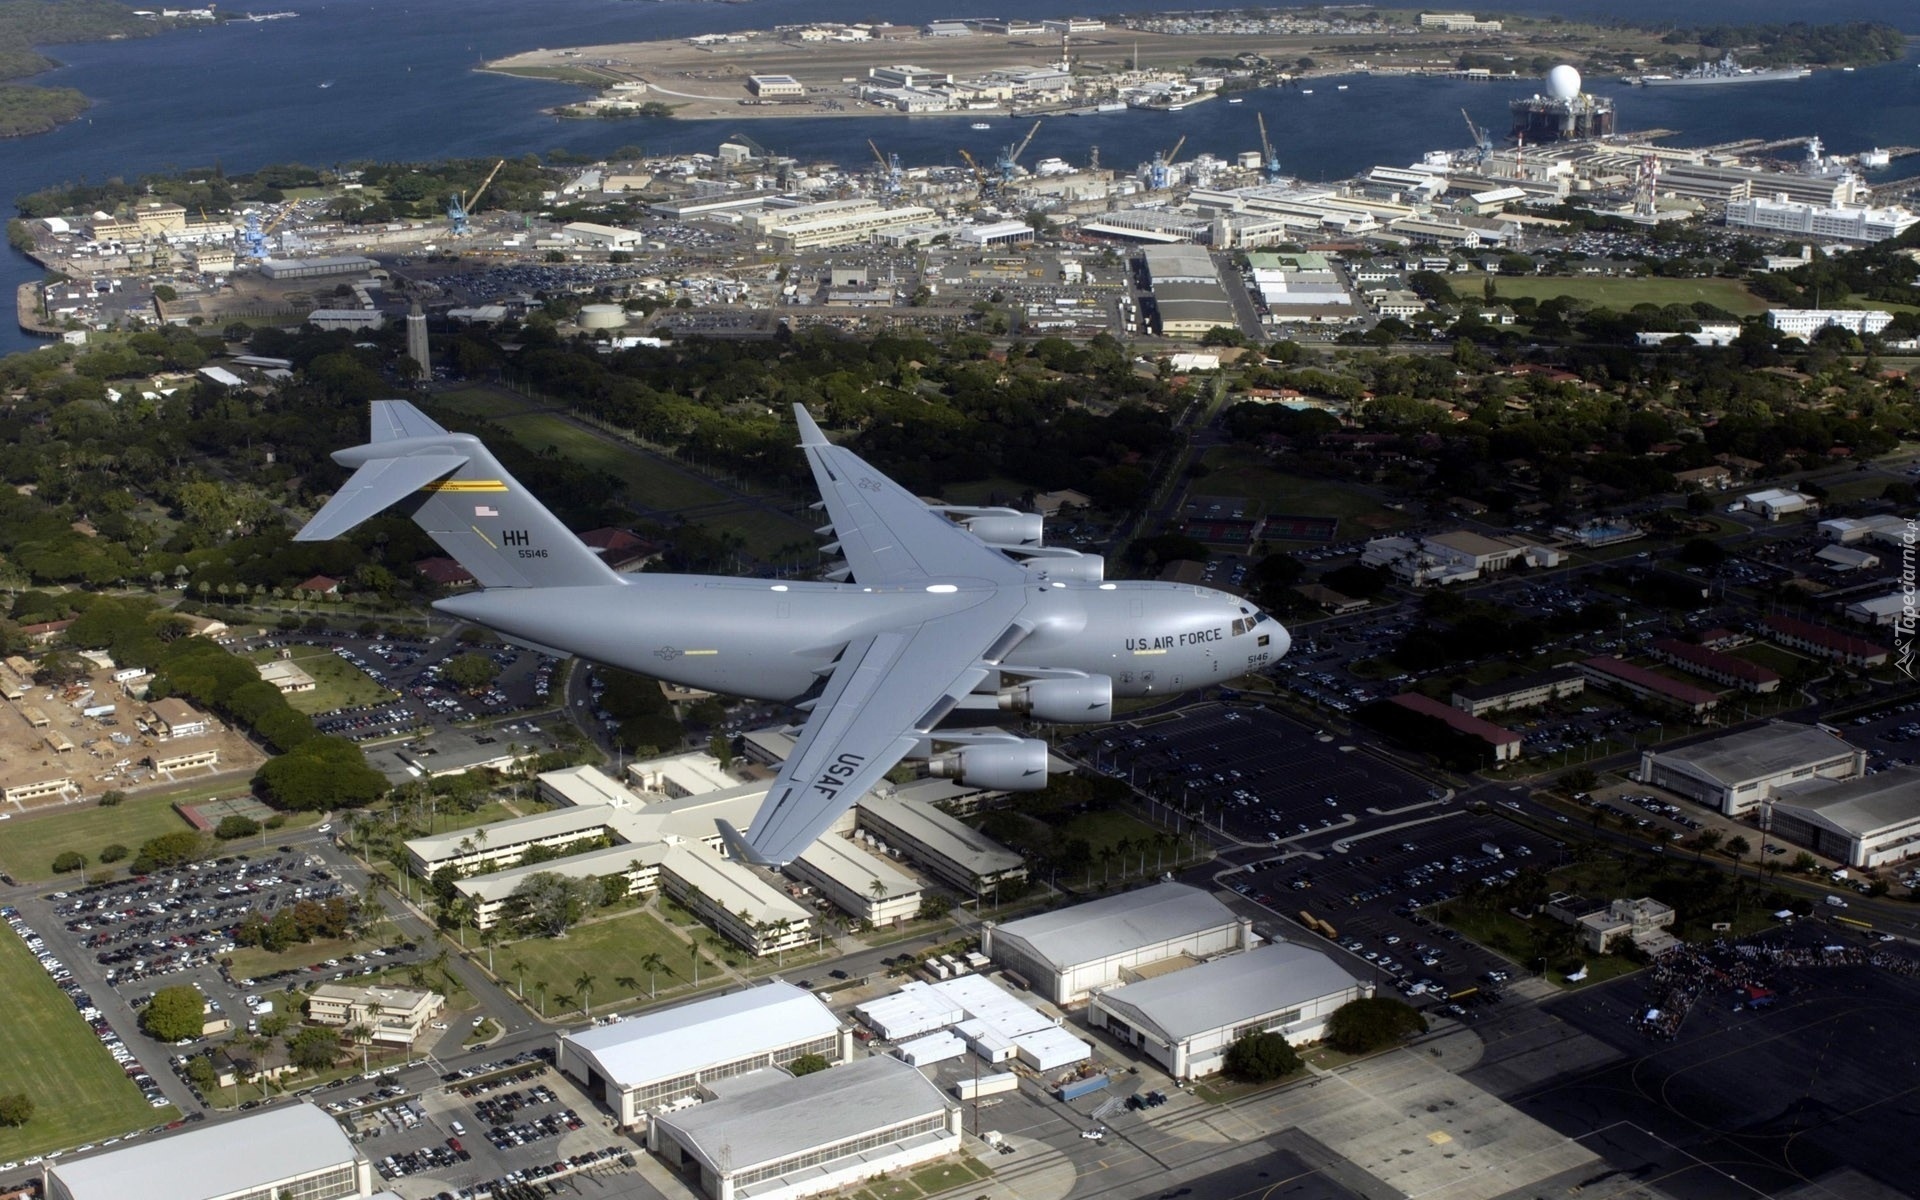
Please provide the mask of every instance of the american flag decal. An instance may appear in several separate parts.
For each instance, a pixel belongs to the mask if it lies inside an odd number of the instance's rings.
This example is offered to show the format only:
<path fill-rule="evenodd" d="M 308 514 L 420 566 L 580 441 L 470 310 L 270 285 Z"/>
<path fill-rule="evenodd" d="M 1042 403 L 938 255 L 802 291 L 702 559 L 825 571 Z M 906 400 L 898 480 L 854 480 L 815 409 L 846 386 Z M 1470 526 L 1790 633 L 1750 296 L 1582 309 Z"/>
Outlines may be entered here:
<path fill-rule="evenodd" d="M 498 517 L 499 513 L 495 508 L 484 505 L 476 505 L 474 509 L 474 515 L 477 517 Z"/>

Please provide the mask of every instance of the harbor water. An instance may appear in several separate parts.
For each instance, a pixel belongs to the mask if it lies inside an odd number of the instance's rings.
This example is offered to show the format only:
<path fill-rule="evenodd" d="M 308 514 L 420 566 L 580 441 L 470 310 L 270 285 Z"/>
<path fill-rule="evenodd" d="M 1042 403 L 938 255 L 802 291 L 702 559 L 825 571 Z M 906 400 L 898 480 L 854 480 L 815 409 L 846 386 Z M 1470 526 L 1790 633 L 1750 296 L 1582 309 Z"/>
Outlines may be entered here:
<path fill-rule="evenodd" d="M 40 137 L 0 141 L 0 175 L 11 196 L 63 182 L 214 166 L 241 173 L 275 161 L 327 166 L 363 159 L 410 161 L 565 150 L 599 156 L 627 146 L 655 153 L 713 149 L 730 134 L 744 133 L 774 153 L 864 163 L 869 138 L 908 165 L 959 164 L 959 148 L 984 159 L 1031 123 L 993 117 L 991 131 L 974 131 L 965 117 L 855 117 L 808 119 L 559 121 L 539 110 L 584 94 L 577 88 L 474 71 L 481 61 L 528 49 L 654 39 L 806 21 L 874 19 L 873 7 L 858 0 L 766 0 L 737 4 L 611 0 L 380 0 L 275 0 L 301 14 L 294 20 L 230 23 L 142 40 L 57 47 L 50 52 L 66 65 L 36 81 L 81 89 L 97 103 L 81 120 Z M 1098 145 L 1104 167 L 1124 169 L 1187 136 L 1183 157 L 1209 152 L 1225 157 L 1259 146 L 1254 114 L 1264 114 L 1287 173 L 1309 180 L 1341 179 L 1374 163 L 1406 164 L 1430 149 L 1466 145 L 1462 106 L 1481 124 L 1503 131 L 1514 86 L 1453 80 L 1358 76 L 1320 85 L 1249 92 L 1241 104 L 1203 103 L 1177 113 L 1134 111 L 1048 118 L 1031 145 L 1027 162 L 1053 156 L 1081 166 Z M 1621 129 L 1679 129 L 1674 145 L 1819 135 L 1833 154 L 1920 141 L 1920 71 L 1905 63 L 1765 85 L 1647 89 L 1589 79 L 1588 90 L 1615 98 Z M 1670 16 L 1670 7 L 1638 0 L 1515 0 L 1502 8 L 1601 19 Z M 1796 0 L 1709 0 L 1689 7 L 1689 20 L 1752 23 L 1804 16 Z M 909 1 L 886 12 L 895 22 L 995 14 L 1003 7 L 982 1 L 926 5 Z M 1823 19 L 1893 19 L 1920 33 L 1920 9 L 1905 15 L 1851 0 L 1823 5 Z M 39 273 L 36 265 L 10 250 L 0 264 L 2 295 Z M 7 320 L 0 323 L 0 353 L 37 344 Z M 1067 0 L 1039 0 L 1029 15 L 1065 15 L 1086 9 Z M 1219 7 L 1208 0 L 1162 1 L 1154 9 Z M 1920 160 L 1894 161 L 1889 174 L 1912 174 Z M 911 50 L 875 47 L 876 61 Z"/>

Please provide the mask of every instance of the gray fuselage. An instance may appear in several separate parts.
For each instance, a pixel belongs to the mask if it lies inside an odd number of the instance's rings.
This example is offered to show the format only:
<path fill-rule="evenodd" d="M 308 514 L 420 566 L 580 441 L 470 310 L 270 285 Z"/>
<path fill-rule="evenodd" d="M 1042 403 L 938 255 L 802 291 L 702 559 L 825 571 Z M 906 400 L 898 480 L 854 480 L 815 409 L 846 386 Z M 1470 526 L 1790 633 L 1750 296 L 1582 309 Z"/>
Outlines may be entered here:
<path fill-rule="evenodd" d="M 694 688 L 747 698 L 791 702 L 804 698 L 850 641 L 974 607 L 1003 591 L 1018 590 L 1025 598 L 1017 621 L 1032 631 L 1006 658 L 1003 666 L 1073 670 L 1111 677 L 1114 696 L 1166 695 L 1216 683 L 1271 664 L 1286 652 L 1291 640 L 1283 626 L 1238 597 L 1205 587 L 1155 582 L 1034 582 L 1000 585 L 976 579 L 936 579 L 891 587 L 640 573 L 615 586 L 491 590 L 436 601 L 436 608 L 495 629 L 507 637 Z"/>

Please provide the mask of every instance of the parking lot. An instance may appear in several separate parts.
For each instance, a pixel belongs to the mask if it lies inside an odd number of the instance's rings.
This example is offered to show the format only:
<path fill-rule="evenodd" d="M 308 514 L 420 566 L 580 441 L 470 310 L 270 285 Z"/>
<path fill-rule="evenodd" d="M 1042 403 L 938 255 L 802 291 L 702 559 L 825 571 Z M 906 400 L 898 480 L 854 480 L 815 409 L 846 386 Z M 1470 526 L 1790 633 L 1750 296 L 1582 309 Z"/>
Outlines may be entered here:
<path fill-rule="evenodd" d="M 1211 704 L 1187 709 L 1174 717 L 1080 734 L 1067 747 L 1103 772 L 1127 780 L 1192 812 L 1242 842 L 1281 845 L 1321 832 L 1355 830 L 1383 823 L 1407 806 L 1435 803 L 1444 793 L 1429 783 L 1341 742 L 1267 710 Z"/>

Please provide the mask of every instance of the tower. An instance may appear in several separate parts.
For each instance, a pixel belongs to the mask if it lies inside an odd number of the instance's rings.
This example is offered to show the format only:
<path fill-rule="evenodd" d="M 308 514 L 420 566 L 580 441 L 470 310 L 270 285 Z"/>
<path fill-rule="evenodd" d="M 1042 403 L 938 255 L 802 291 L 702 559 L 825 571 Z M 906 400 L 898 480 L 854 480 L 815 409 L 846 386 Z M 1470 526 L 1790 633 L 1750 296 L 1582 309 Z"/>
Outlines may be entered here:
<path fill-rule="evenodd" d="M 405 324 L 407 357 L 419 365 L 419 379 L 426 380 L 431 378 L 431 366 L 427 324 L 424 312 L 417 298 L 412 302 Z"/>

